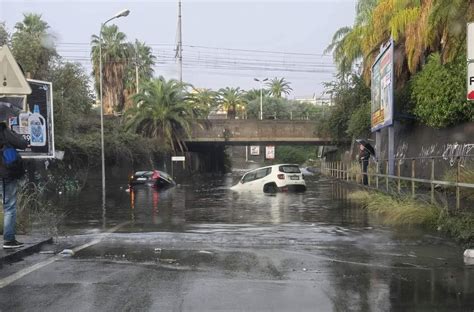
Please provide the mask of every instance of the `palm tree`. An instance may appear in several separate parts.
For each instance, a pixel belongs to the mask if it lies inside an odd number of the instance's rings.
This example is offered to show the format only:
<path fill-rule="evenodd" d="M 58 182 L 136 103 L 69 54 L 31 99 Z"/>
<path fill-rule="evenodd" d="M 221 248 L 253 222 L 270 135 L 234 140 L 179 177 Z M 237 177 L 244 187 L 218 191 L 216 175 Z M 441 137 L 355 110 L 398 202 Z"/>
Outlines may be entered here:
<path fill-rule="evenodd" d="M 266 83 L 269 89 L 269 94 L 274 97 L 279 98 L 281 98 L 283 93 L 284 94 L 286 95 L 290 94 L 293 89 L 290 86 L 291 83 L 286 81 L 285 78 L 278 78 L 276 77 Z"/>
<path fill-rule="evenodd" d="M 126 130 L 141 134 L 146 137 L 162 139 L 165 143 L 173 152 L 186 150 L 184 139 L 189 138 L 191 133 L 191 127 L 193 120 L 193 116 L 192 105 L 188 102 L 184 88 L 186 86 L 176 80 L 166 80 L 161 76 L 143 84 L 139 93 L 133 96 L 134 106 L 125 113 Z"/>
<path fill-rule="evenodd" d="M 465 23 L 474 21 L 474 1 L 458 0 L 452 0 L 450 1 L 434 1 L 428 17 L 428 24 L 429 26 L 428 33 L 432 35 L 429 42 L 431 47 L 436 47 L 441 54 L 443 62 L 447 62 L 453 60 L 458 54 L 463 52 L 465 48 L 466 30 Z"/>
<path fill-rule="evenodd" d="M 358 32 L 350 27 L 342 27 L 335 32 L 333 36 L 332 41 L 323 53 L 333 53 L 333 58 L 337 66 L 339 72 L 345 76 L 351 72 L 354 62 L 362 56 L 362 49 L 360 40 L 358 40 Z M 358 29 L 360 32 L 361 28 Z"/>
<path fill-rule="evenodd" d="M 217 106 L 217 100 L 218 94 L 214 91 L 210 89 L 203 88 L 196 89 L 198 88 L 193 88 L 189 95 L 189 99 L 193 107 L 194 115 L 199 118 L 207 118 L 211 110 Z"/>
<path fill-rule="evenodd" d="M 35 14 L 24 14 L 24 18 L 22 22 L 18 22 L 15 26 L 15 31 L 12 37 L 12 51 L 16 59 L 26 73 L 30 73 L 31 77 L 37 79 L 47 79 L 50 64 L 57 55 L 54 42 L 54 37 L 48 33 L 49 25 L 44 21 L 42 19 L 41 15 Z"/>
<path fill-rule="evenodd" d="M 122 111 L 124 107 L 124 95 L 123 97 L 125 76 L 127 67 L 130 60 L 130 47 L 126 40 L 125 34 L 119 31 L 116 25 L 104 26 L 102 32 L 102 52 L 103 74 L 103 106 L 105 114 L 110 114 Z M 99 37 L 93 34 L 91 42 L 92 48 L 91 52 L 93 67 L 93 71 L 96 81 L 96 87 L 99 83 Z"/>
<path fill-rule="evenodd" d="M 343 27 L 335 33 L 332 42 L 325 51 L 333 52 L 334 59 L 340 72 L 349 73 L 352 69 L 352 65 L 359 59 L 363 60 L 364 77 L 368 82 L 370 74 L 370 69 L 379 51 L 380 46 L 391 38 L 395 39 L 395 46 L 397 81 L 402 84 L 408 79 L 410 75 L 418 71 L 428 55 L 433 52 L 441 52 L 443 61 L 450 61 L 464 49 L 466 35 L 464 26 L 466 22 L 474 19 L 474 2 L 462 0 L 444 1 L 420 0 L 359 0 L 357 8 L 357 16 L 353 27 Z"/>
<path fill-rule="evenodd" d="M 152 49 L 143 42 L 136 40 L 134 44 L 129 44 L 129 49 L 130 61 L 128 65 L 126 73 L 124 94 L 125 100 L 125 110 L 133 106 L 132 95 L 136 94 L 139 90 L 139 85 L 144 82 L 149 81 L 153 76 L 154 70 L 153 68 L 155 64 L 156 58 L 152 53 Z"/>
<path fill-rule="evenodd" d="M 238 106 L 239 107 L 245 107 L 246 101 L 244 98 L 244 93 L 239 87 L 235 88 L 226 87 L 219 90 L 219 101 L 222 106 L 222 108 L 226 110 L 228 119 L 235 119 Z"/>
<path fill-rule="evenodd" d="M 260 90 L 262 89 L 252 89 L 245 92 L 244 97 L 248 103 L 249 102 L 256 100 L 260 100 L 261 93 L 262 91 L 262 96 L 264 97 L 268 96 L 269 92 L 270 91 L 266 89 Z"/>

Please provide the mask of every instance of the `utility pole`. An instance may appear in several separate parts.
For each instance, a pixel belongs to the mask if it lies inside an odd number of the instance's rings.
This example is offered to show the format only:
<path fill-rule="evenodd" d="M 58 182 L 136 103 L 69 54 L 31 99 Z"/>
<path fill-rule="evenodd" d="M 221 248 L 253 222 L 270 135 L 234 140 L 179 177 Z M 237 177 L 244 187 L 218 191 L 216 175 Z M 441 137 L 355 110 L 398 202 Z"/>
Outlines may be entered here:
<path fill-rule="evenodd" d="M 182 82 L 182 32 L 181 11 L 181 0 L 179 0 L 178 3 L 178 18 L 177 39 L 177 44 L 175 58 L 179 59 L 178 60 L 178 63 L 179 81 Z"/>

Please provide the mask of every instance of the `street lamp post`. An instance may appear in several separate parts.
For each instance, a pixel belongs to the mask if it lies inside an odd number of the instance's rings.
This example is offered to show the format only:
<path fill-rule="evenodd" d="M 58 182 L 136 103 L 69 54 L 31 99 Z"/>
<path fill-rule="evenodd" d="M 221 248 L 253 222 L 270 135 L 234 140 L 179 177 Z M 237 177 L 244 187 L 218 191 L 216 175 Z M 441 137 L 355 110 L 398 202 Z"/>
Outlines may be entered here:
<path fill-rule="evenodd" d="M 255 81 L 260 82 L 260 120 L 263 120 L 263 83 L 267 81 L 269 79 L 267 78 L 262 79 L 264 80 L 257 79 L 259 78 L 254 78 Z"/>
<path fill-rule="evenodd" d="M 103 81 L 102 48 L 102 35 L 103 27 L 110 21 L 117 18 L 129 16 L 130 11 L 127 9 L 121 11 L 111 18 L 102 23 L 100 28 L 99 39 L 99 87 L 100 109 L 101 136 L 101 155 L 102 177 L 102 203 L 104 208 L 105 206 L 106 199 L 105 180 L 105 164 L 104 143 L 104 138 L 103 105 L 103 91 L 102 93 L 103 85 Z"/>

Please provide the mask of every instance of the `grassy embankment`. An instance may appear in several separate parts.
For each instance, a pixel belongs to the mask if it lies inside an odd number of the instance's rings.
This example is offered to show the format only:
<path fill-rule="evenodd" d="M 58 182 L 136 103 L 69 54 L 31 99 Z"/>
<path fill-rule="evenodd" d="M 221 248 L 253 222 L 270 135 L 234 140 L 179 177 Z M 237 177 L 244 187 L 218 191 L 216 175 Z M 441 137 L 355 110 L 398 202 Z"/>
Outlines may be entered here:
<path fill-rule="evenodd" d="M 474 246 L 474 213 L 471 212 L 459 213 L 455 215 L 450 214 L 444 209 L 436 205 L 421 201 L 408 197 L 394 197 L 374 191 L 355 191 L 348 197 L 360 203 L 367 209 L 369 213 L 377 217 L 383 224 L 408 227 L 415 226 L 423 226 L 427 228 L 444 232 L 469 247 Z"/>

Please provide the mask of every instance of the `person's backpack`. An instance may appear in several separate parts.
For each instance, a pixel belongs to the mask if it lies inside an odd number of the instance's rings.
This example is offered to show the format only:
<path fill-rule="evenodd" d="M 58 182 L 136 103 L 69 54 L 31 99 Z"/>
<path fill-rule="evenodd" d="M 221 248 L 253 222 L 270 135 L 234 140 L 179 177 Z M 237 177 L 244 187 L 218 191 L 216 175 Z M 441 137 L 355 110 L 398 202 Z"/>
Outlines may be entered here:
<path fill-rule="evenodd" d="M 21 156 L 16 149 L 10 146 L 5 145 L 2 150 L 2 161 L 5 168 L 7 169 L 9 178 L 17 179 L 22 177 L 25 172 L 24 164 Z"/>

